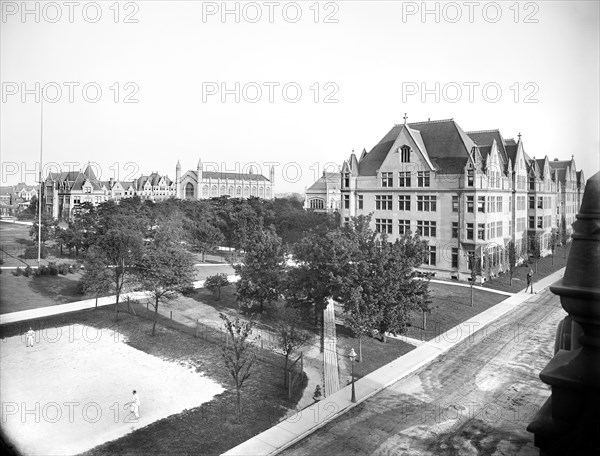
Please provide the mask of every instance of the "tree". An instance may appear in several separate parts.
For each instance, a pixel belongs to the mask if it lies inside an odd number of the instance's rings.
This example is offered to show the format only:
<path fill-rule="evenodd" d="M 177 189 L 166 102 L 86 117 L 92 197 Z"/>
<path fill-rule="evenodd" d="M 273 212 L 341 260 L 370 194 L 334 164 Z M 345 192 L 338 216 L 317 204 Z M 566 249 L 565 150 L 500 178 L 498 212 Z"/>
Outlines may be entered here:
<path fill-rule="evenodd" d="M 193 250 L 202 253 L 202 261 L 205 261 L 206 254 L 214 251 L 223 241 L 224 237 L 220 230 L 208 221 L 208 220 L 203 219 L 198 220 L 187 220 L 186 227 L 188 234 L 188 238 Z"/>
<path fill-rule="evenodd" d="M 287 386 L 288 377 L 287 374 L 289 358 L 296 350 L 306 344 L 310 339 L 310 334 L 301 328 L 302 316 L 298 310 L 290 307 L 286 307 L 277 311 L 275 325 L 275 331 L 276 349 L 282 353 L 285 359 L 284 364 L 284 386 Z"/>
<path fill-rule="evenodd" d="M 510 281 L 510 285 L 512 288 L 514 273 L 516 269 L 517 256 L 515 240 L 511 240 L 508 244 L 507 249 L 508 247 L 508 266 Z"/>
<path fill-rule="evenodd" d="M 58 220 L 54 219 L 48 214 L 46 212 L 42 212 L 41 223 L 41 241 L 43 245 L 49 240 L 53 239 L 58 228 Z M 38 243 L 38 237 L 40 233 L 39 228 L 38 220 L 36 219 L 29 231 L 30 236 L 35 243 Z"/>
<path fill-rule="evenodd" d="M 82 284 L 85 292 L 111 291 L 116 294 L 115 310 L 116 320 L 118 320 L 119 304 L 120 295 L 126 286 L 132 284 L 136 276 L 136 270 L 142 251 L 142 241 L 136 233 L 114 229 L 98 237 L 97 242 L 86 252 L 85 271 Z"/>
<path fill-rule="evenodd" d="M 217 295 L 217 300 L 220 300 L 221 288 L 230 285 L 227 275 L 224 273 L 217 273 L 216 275 L 210 276 L 205 279 L 204 286 L 206 289 Z"/>
<path fill-rule="evenodd" d="M 534 260 L 535 266 L 535 271 L 537 274 L 538 268 L 538 262 L 541 257 L 541 238 L 539 234 L 536 233 L 529 236 L 529 253 L 530 257 Z"/>
<path fill-rule="evenodd" d="M 236 414 L 237 422 L 240 423 L 241 419 L 241 391 L 246 381 L 250 376 L 252 367 L 256 359 L 256 354 L 251 350 L 251 346 L 248 338 L 252 333 L 255 323 L 252 321 L 242 321 L 237 315 L 233 321 L 224 314 L 220 312 L 220 317 L 224 322 L 227 336 L 226 341 L 222 347 L 222 355 L 227 369 L 234 381 L 236 390 Z M 228 342 L 229 337 L 231 340 L 231 347 Z"/>
<path fill-rule="evenodd" d="M 554 256 L 555 250 L 557 246 L 560 242 L 560 234 L 558 228 L 552 228 L 550 233 L 549 240 L 549 245 L 552 255 L 552 264 L 554 264 Z"/>
<path fill-rule="evenodd" d="M 380 334 L 382 342 L 386 343 L 386 333 L 397 335 L 404 333 L 409 325 L 412 314 L 417 310 L 425 311 L 429 309 L 430 298 L 427 280 L 416 280 L 419 275 L 415 268 L 421 265 L 424 257 L 427 253 L 427 243 L 418 237 L 407 234 L 392 243 L 387 242 L 386 236 L 383 235 L 371 263 L 371 274 L 362 282 L 363 292 L 363 298 L 371 301 L 368 307 L 377 309 L 375 316 L 376 328 Z"/>
<path fill-rule="evenodd" d="M 336 294 L 342 283 L 342 279 L 345 275 L 344 268 L 351 264 L 353 247 L 355 243 L 339 229 L 323 233 L 316 231 L 312 231 L 294 246 L 293 253 L 297 266 L 288 270 L 285 288 L 285 297 L 287 302 L 294 307 L 308 307 L 313 309 L 315 325 L 318 323 L 323 311 L 327 307 L 328 299 Z"/>
<path fill-rule="evenodd" d="M 471 272 L 470 281 L 470 291 L 471 291 L 470 295 L 471 307 L 475 306 L 474 305 L 474 288 L 473 288 L 477 278 L 477 276 L 481 274 L 481 257 L 475 251 L 470 254 L 469 259 L 469 267 Z"/>
<path fill-rule="evenodd" d="M 260 307 L 260 312 L 263 312 L 264 303 L 269 304 L 277 300 L 281 293 L 285 268 L 285 259 L 282 246 L 281 239 L 271 230 L 258 227 L 254 233 L 250 235 L 244 247 L 245 253 L 243 262 L 233 266 L 239 279 L 236 285 L 236 299 L 243 305 L 251 308 L 257 303 Z"/>
<path fill-rule="evenodd" d="M 560 241 L 563 247 L 564 258 L 566 258 L 567 254 L 567 247 L 569 240 L 569 235 L 567 229 L 565 216 L 564 215 L 561 217 L 560 232 Z"/>
<path fill-rule="evenodd" d="M 144 248 L 143 253 L 136 267 L 138 279 L 143 289 L 149 291 L 153 299 L 154 315 L 152 330 L 152 336 L 154 336 L 157 322 L 159 303 L 166 302 L 175 298 L 186 289 L 191 287 L 195 276 L 195 271 L 189 254 L 176 244 L 154 243 Z"/>
<path fill-rule="evenodd" d="M 362 297 L 362 287 L 358 286 L 350 290 L 347 297 L 344 302 L 347 310 L 345 313 L 345 324 L 353 333 L 358 340 L 359 352 L 358 357 L 358 361 L 363 361 L 362 346 L 362 341 L 363 337 L 371 332 L 375 325 L 374 314 L 371 309 L 367 309 L 365 300 Z"/>

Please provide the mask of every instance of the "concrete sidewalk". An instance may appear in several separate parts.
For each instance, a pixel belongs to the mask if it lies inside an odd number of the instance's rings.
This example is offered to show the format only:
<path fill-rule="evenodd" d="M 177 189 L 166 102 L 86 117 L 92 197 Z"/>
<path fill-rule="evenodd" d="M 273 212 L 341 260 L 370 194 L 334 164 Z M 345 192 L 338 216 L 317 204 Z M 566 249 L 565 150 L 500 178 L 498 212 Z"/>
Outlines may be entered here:
<path fill-rule="evenodd" d="M 330 396 L 300 411 L 274 426 L 224 453 L 228 456 L 239 455 L 275 455 L 294 444 L 352 408 L 376 394 L 383 389 L 412 374 L 455 346 L 476 334 L 484 328 L 526 301 L 534 295 L 522 291 L 511 296 L 467 321 L 423 344 L 408 353 L 355 382 L 357 403 L 350 402 L 351 386 L 346 386 Z M 558 271 L 535 283 L 535 289 L 539 292 L 561 279 L 564 274 L 565 267 Z"/>

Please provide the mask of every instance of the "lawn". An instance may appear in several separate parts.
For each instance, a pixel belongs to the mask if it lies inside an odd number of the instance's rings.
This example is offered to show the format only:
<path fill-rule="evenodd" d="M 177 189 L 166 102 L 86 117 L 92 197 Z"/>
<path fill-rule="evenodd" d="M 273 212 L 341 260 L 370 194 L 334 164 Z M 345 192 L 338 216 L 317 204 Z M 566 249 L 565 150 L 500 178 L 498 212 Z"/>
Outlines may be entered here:
<path fill-rule="evenodd" d="M 178 328 L 178 324 L 161 318 L 157 337 L 150 336 L 151 321 L 121 312 L 118 331 L 131 347 L 167 361 L 189 366 L 227 388 L 225 392 L 217 396 L 211 401 L 178 414 L 161 419 L 111 442 L 101 445 L 83 454 L 90 456 L 136 454 L 182 454 L 219 454 L 231 448 L 276 424 L 298 402 L 301 392 L 288 400 L 286 390 L 281 386 L 282 371 L 281 358 L 269 352 L 263 352 L 257 361 L 243 393 L 243 407 L 241 424 L 235 423 L 235 392 L 231 378 L 224 366 L 220 344 L 194 337 L 185 327 Z M 41 322 L 33 322 L 34 329 L 78 324 L 102 328 L 115 328 L 113 307 L 48 318 Z M 23 333 L 28 328 L 19 324 L 1 326 L 3 338 Z M 165 382 L 162 387 L 169 389 L 169 383 Z"/>
<path fill-rule="evenodd" d="M 355 378 L 358 379 L 372 372 L 414 349 L 415 347 L 400 340 L 388 337 L 386 343 L 381 342 L 379 339 L 371 337 L 362 337 L 362 349 L 363 359 L 357 358 L 359 360 L 354 365 Z M 351 368 L 348 355 L 352 347 L 359 356 L 359 340 L 355 338 L 350 330 L 343 325 L 336 325 L 337 340 L 338 360 L 340 367 L 340 387 L 345 386 L 344 375 L 350 380 L 350 370 Z"/>
<path fill-rule="evenodd" d="M 79 273 L 51 276 L 27 277 L 14 275 L 14 271 L 4 270 L 0 276 L 0 310 L 2 314 L 30 309 L 79 301 L 86 298 L 79 292 L 79 281 L 81 277 Z"/>
<path fill-rule="evenodd" d="M 526 284 L 526 277 L 527 273 L 530 269 L 534 269 L 534 290 L 535 288 L 535 281 L 539 280 L 566 266 L 570 246 L 567 246 L 566 259 L 565 256 L 565 249 L 561 246 L 556 248 L 553 260 L 551 255 L 540 259 L 537 266 L 537 272 L 534 264 L 524 265 L 516 267 L 513 276 L 513 284 L 511 288 L 510 283 L 510 277 L 508 273 L 504 273 L 503 275 L 484 283 L 483 287 L 515 293 L 525 288 Z"/>
<path fill-rule="evenodd" d="M 432 295 L 431 313 L 427 315 L 426 329 L 422 329 L 422 314 L 416 315 L 406 334 L 409 337 L 421 340 L 430 340 L 459 324 L 466 321 L 485 310 L 506 299 L 506 296 L 491 292 L 474 289 L 474 306 L 470 307 L 471 288 L 437 283 L 430 283 L 429 287 Z"/>

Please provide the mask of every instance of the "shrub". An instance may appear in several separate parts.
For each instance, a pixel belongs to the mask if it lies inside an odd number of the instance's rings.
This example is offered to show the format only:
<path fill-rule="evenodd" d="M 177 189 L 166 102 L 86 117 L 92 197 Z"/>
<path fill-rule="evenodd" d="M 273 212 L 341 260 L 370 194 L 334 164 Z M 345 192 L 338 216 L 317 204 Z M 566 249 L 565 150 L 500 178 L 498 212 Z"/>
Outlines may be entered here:
<path fill-rule="evenodd" d="M 27 277 L 31 277 L 33 274 L 33 269 L 29 265 L 25 268 L 24 273 L 24 275 Z"/>
<path fill-rule="evenodd" d="M 62 263 L 57 265 L 58 269 L 58 272 L 62 275 L 67 275 L 70 269 L 69 264 L 66 263 Z"/>
<path fill-rule="evenodd" d="M 38 247 L 37 245 L 33 245 L 26 248 L 22 256 L 22 258 L 27 259 L 37 259 L 38 257 Z M 40 253 L 41 258 L 46 258 L 48 254 L 48 250 L 45 245 L 42 244 L 41 248 Z"/>
<path fill-rule="evenodd" d="M 23 269 L 22 271 L 21 267 L 17 267 L 15 273 L 16 276 L 21 276 L 23 273 Z"/>
<path fill-rule="evenodd" d="M 59 270 L 55 262 L 50 262 L 48 266 L 47 273 L 52 276 L 58 275 Z"/>
<path fill-rule="evenodd" d="M 75 272 L 74 269 L 75 268 L 71 265 L 72 266 L 68 266 L 68 272 L 72 274 Z"/>
<path fill-rule="evenodd" d="M 42 265 L 38 267 L 37 271 L 37 275 L 40 276 L 44 276 L 48 275 L 49 271 L 47 266 L 43 265 Z"/>

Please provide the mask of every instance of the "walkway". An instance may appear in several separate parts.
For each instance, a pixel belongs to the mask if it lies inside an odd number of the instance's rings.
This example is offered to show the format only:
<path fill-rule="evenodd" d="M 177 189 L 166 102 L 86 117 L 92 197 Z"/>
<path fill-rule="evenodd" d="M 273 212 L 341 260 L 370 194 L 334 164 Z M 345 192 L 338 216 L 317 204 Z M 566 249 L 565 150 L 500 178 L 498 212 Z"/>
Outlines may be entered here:
<path fill-rule="evenodd" d="M 324 396 L 329 397 L 340 389 L 339 381 L 339 372 L 337 352 L 337 342 L 335 321 L 334 302 L 331 298 L 327 307 L 323 313 L 323 331 L 324 335 L 323 350 L 324 376 Z"/>
<path fill-rule="evenodd" d="M 226 452 L 225 455 L 274 455 L 293 445 L 372 396 L 414 373 L 465 340 L 473 341 L 473 336 L 500 318 L 512 311 L 531 298 L 538 298 L 534 295 L 519 292 L 485 311 L 430 341 L 425 343 L 403 356 L 360 379 L 355 383 L 357 403 L 350 402 L 351 386 L 347 386 L 317 403 L 308 407 L 271 428 Z M 540 292 L 561 278 L 564 273 L 564 268 L 537 282 L 537 288 Z"/>
<path fill-rule="evenodd" d="M 117 297 L 113 296 L 101 297 L 97 299 L 90 299 L 69 303 L 32 309 L 4 314 L 0 314 L 0 325 L 4 324 L 30 320 L 56 315 L 110 305 L 114 305 Z M 123 293 L 120 297 L 120 304 L 125 304 L 128 298 L 132 300 L 138 300 L 150 298 L 149 292 L 132 292 L 130 293 Z M 204 284 L 204 280 L 193 282 L 194 288 L 201 288 Z M 232 283 L 237 281 L 239 277 L 232 275 L 227 278 Z"/>

